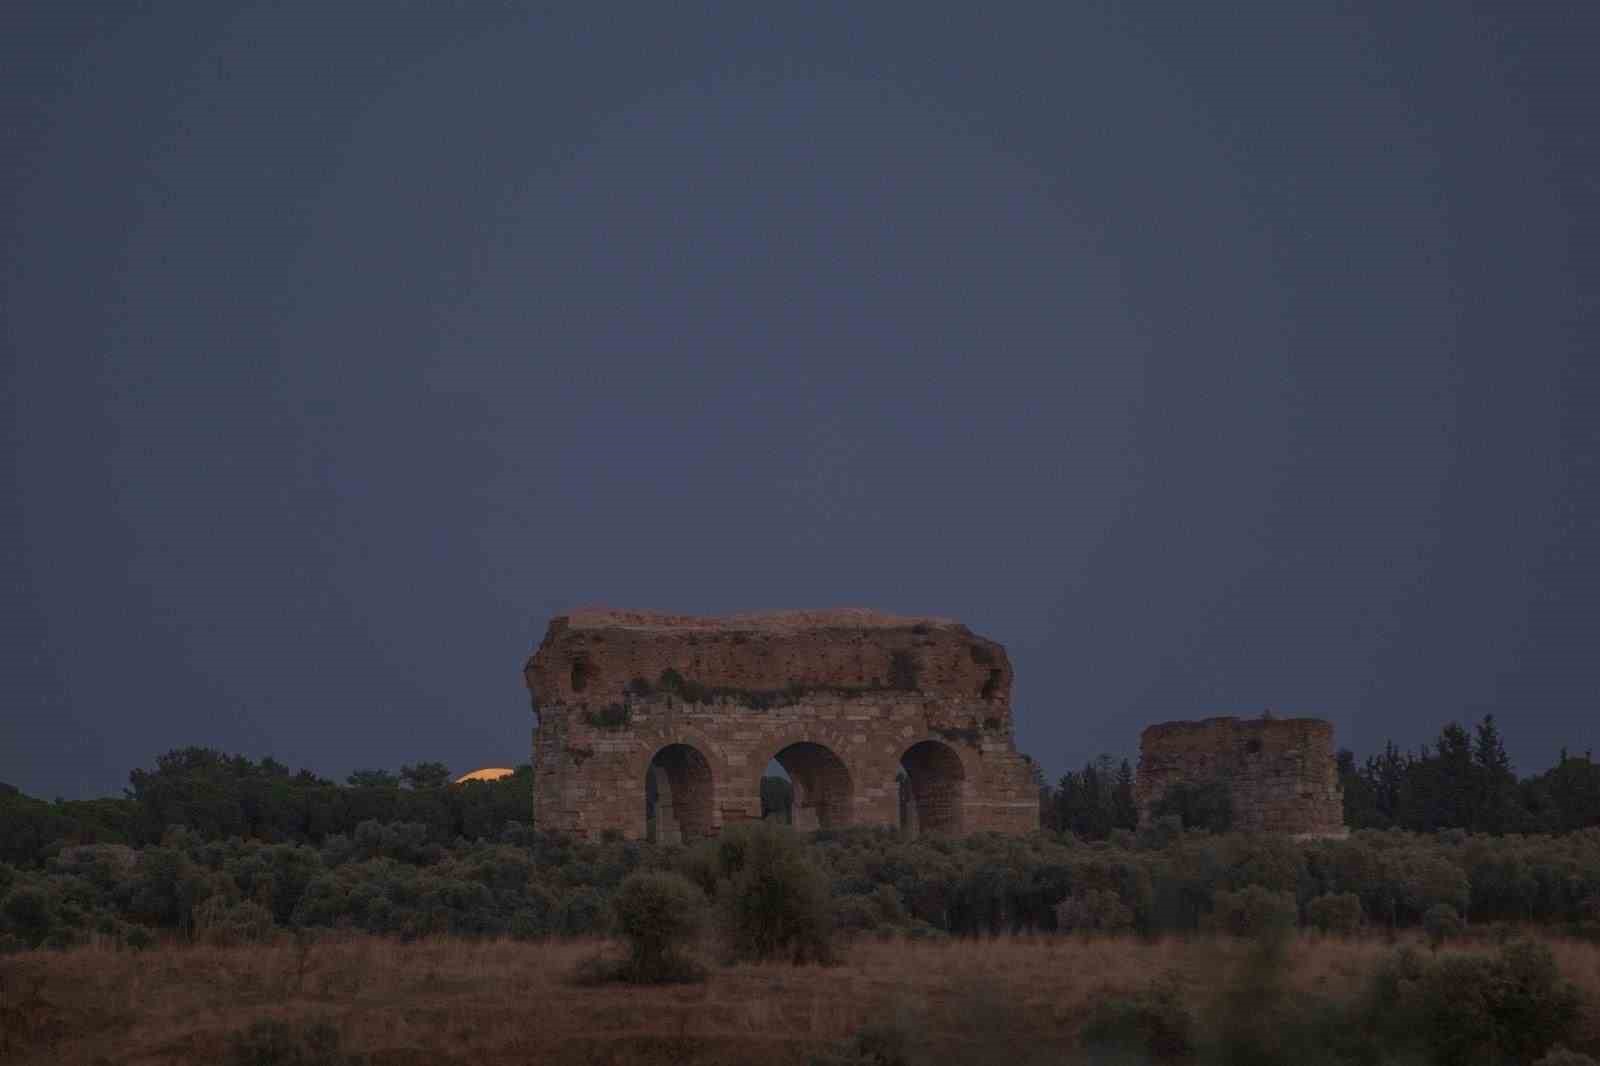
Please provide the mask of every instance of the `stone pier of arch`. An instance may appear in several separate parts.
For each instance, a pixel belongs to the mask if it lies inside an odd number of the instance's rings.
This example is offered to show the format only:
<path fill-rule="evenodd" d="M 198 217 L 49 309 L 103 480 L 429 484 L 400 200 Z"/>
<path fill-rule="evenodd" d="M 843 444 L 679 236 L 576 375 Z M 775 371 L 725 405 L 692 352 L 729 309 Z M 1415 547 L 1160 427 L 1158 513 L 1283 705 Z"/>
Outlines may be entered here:
<path fill-rule="evenodd" d="M 534 733 L 535 825 L 582 838 L 614 832 L 630 839 L 692 839 L 761 816 L 760 781 L 775 758 L 792 779 L 796 828 L 904 825 L 925 833 L 1026 832 L 1038 827 L 1037 791 L 1027 761 L 1015 751 L 1010 704 L 1011 668 L 1003 647 L 952 621 L 849 610 L 703 618 L 617 611 L 587 611 L 555 619 L 525 671 L 539 721 Z M 909 779 L 904 802 L 898 779 L 902 769 Z M 647 791 L 653 800 L 654 820 L 647 820 Z"/>

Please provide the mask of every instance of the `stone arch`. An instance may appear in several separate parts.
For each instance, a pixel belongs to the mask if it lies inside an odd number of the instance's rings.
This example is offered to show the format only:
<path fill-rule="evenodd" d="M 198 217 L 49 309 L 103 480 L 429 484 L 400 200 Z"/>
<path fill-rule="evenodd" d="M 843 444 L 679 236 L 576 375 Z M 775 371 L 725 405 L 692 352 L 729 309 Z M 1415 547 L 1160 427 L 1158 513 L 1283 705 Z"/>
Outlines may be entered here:
<path fill-rule="evenodd" d="M 854 813 L 854 789 L 852 776 L 843 758 L 829 745 L 808 740 L 801 740 L 784 745 L 771 756 L 789 776 L 793 789 L 793 825 L 798 830 L 832 829 L 851 825 Z"/>
<path fill-rule="evenodd" d="M 716 826 L 716 778 L 711 761 L 702 750 L 690 743 L 674 742 L 660 747 L 652 753 L 644 771 L 646 836 L 650 839 L 662 842 L 680 842 L 712 835 Z"/>
<path fill-rule="evenodd" d="M 964 797 L 968 775 L 960 754 L 949 745 L 939 740 L 925 739 L 912 744 L 901 754 L 900 765 L 907 777 L 901 801 L 901 825 L 914 835 L 927 833 L 954 835 L 963 832 L 965 824 Z"/>

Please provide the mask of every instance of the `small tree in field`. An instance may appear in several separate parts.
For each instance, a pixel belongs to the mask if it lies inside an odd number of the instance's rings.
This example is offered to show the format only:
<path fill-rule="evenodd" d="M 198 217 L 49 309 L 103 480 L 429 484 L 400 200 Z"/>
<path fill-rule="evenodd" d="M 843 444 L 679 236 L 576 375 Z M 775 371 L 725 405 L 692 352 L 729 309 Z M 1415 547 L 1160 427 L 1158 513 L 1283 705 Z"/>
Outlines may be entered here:
<path fill-rule="evenodd" d="M 1307 903 L 1306 911 L 1307 923 L 1321 932 L 1348 936 L 1358 931 L 1362 923 L 1363 913 L 1359 897 L 1353 893 L 1325 894 Z"/>
<path fill-rule="evenodd" d="M 1457 910 L 1448 904 L 1440 903 L 1428 908 L 1423 917 L 1423 926 L 1432 948 L 1436 951 L 1445 943 L 1458 937 L 1462 932 L 1463 924 Z"/>
<path fill-rule="evenodd" d="M 722 877 L 719 892 L 725 934 L 735 957 L 759 961 L 786 959 L 795 963 L 832 962 L 832 906 L 829 882 L 808 857 L 800 839 L 789 829 L 767 823 L 756 823 L 724 831 L 718 850 Z"/>
<path fill-rule="evenodd" d="M 640 983 L 658 983 L 694 979 L 700 976 L 700 970 L 684 952 L 702 928 L 706 899 L 696 886 L 677 873 L 645 871 L 632 874 L 621 883 L 611 904 L 618 930 L 628 942 L 630 954 L 623 978 Z"/>

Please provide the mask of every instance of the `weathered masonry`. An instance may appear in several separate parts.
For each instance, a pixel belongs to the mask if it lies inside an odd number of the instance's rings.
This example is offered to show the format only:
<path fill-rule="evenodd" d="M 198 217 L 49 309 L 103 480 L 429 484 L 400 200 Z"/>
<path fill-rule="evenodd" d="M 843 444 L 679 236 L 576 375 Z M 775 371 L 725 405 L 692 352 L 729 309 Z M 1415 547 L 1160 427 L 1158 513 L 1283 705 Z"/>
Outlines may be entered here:
<path fill-rule="evenodd" d="M 534 731 L 535 821 L 540 828 L 593 838 L 610 829 L 628 838 L 682 839 L 715 833 L 724 825 L 761 817 L 761 777 L 775 758 L 792 780 L 794 824 L 801 829 L 900 824 L 916 832 L 1028 831 L 1038 827 L 1038 793 L 1025 759 L 1015 751 L 1010 703 L 1012 671 L 1003 647 L 947 620 L 894 617 L 861 609 L 705 618 L 625 611 L 585 611 L 554 619 L 525 670 L 538 721 Z"/>
<path fill-rule="evenodd" d="M 1218 717 L 1197 721 L 1171 722 L 1148 727 L 1142 732 L 1135 792 L 1141 822 L 1147 822 L 1160 798 L 1175 784 L 1195 786 L 1225 783 L 1232 797 L 1234 829 L 1312 836 L 1344 836 L 1342 789 L 1336 769 L 1332 723 L 1312 718 L 1291 719 Z"/>

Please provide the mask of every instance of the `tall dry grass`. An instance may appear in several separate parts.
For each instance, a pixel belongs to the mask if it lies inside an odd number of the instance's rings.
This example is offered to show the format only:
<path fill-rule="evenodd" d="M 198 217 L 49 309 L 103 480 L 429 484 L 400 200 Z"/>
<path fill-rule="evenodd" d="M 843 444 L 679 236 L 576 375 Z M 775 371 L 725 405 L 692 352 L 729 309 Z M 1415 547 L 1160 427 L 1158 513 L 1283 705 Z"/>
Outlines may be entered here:
<path fill-rule="evenodd" d="M 1142 987 L 1158 974 L 1175 973 L 1192 1002 L 1206 1003 L 1245 960 L 1249 945 L 1226 940 L 1025 938 L 939 943 L 857 942 L 834 967 L 738 966 L 716 969 L 703 985 L 578 987 L 569 979 L 581 960 L 601 949 L 599 943 L 436 940 L 412 943 L 357 936 L 300 946 L 291 941 L 237 948 L 170 945 L 138 953 L 97 946 L 0 958 L 0 1059 L 21 1064 L 227 1063 L 232 1037 L 263 1017 L 299 1024 L 326 1020 L 342 1033 L 344 1049 L 379 1063 L 804 1063 L 819 1050 L 847 1039 L 865 1024 L 894 1018 L 924 1034 L 929 1045 L 954 1049 L 947 1061 L 981 1061 L 959 1052 L 981 1046 L 1028 1049 L 1023 1061 L 1070 1061 L 1079 1029 L 1098 998 Z M 1296 994 L 1353 997 L 1390 945 L 1373 939 L 1327 939 L 1306 935 L 1289 947 L 1288 981 Z M 1600 947 L 1556 940 L 1550 943 L 1565 974 L 1580 986 L 1589 1004 L 1600 1004 Z M 1600 1040 L 1600 1024 L 1586 1016 L 1585 1031 Z"/>

